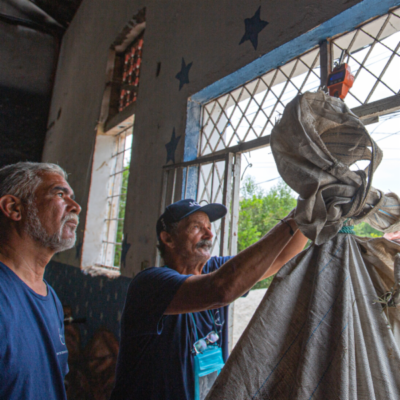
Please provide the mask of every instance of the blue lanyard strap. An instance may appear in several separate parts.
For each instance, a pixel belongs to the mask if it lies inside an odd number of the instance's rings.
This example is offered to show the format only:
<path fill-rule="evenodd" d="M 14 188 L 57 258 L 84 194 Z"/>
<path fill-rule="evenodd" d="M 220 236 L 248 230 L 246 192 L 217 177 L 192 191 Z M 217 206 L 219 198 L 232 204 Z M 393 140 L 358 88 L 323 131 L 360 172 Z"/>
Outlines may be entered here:
<path fill-rule="evenodd" d="M 197 326 L 194 318 L 193 313 L 189 313 L 194 327 L 193 333 L 195 338 L 195 342 L 199 341 L 198 340 Z M 207 312 L 211 318 L 213 323 L 215 333 L 216 332 L 217 332 L 214 316 L 211 310 L 207 310 Z"/>
<path fill-rule="evenodd" d="M 193 314 L 191 313 L 189 313 L 191 317 L 194 327 L 194 330 L 195 342 L 199 341 L 198 340 L 197 327 Z"/>
<path fill-rule="evenodd" d="M 209 314 L 212 320 L 214 328 L 214 331 L 217 332 L 215 321 L 214 315 L 212 311 L 211 310 L 207 310 L 207 311 Z"/>

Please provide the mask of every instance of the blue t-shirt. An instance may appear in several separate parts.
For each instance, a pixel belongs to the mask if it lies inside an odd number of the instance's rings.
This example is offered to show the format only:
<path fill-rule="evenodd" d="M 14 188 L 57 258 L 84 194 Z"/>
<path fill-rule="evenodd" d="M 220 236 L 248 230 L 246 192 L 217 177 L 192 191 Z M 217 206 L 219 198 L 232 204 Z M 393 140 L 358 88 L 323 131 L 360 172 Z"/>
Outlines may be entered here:
<path fill-rule="evenodd" d="M 64 378 L 68 370 L 68 352 L 65 344 L 62 306 L 53 289 L 47 284 L 48 293 L 45 297 L 38 294 L 30 288 L 10 269 L 0 262 L 0 399 L 15 400 L 66 400 Z"/>
<path fill-rule="evenodd" d="M 176 271 L 167 267 L 161 268 L 152 267 L 138 274 L 131 283 L 129 288 L 121 322 L 121 342 L 116 371 L 116 381 L 111 400 L 192 400 L 194 395 L 193 358 L 191 351 L 195 342 L 194 325 L 189 314 L 171 315 L 164 315 L 165 311 L 179 288 L 190 275 L 181 275 Z M 213 315 L 220 338 L 218 342 L 222 348 L 224 360 L 228 358 L 228 306 L 210 311 Z M 204 338 L 210 331 L 214 330 L 213 320 L 208 311 L 192 313 L 196 322 L 198 339 Z M 206 274 L 215 271 L 232 257 L 212 257 L 205 266 L 202 273 Z"/>

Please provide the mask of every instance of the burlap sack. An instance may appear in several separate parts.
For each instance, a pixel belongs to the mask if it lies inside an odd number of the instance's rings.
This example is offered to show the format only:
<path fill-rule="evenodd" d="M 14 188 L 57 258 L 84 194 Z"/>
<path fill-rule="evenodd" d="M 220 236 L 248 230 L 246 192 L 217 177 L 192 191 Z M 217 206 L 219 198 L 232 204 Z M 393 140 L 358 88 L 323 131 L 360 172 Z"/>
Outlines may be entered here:
<path fill-rule="evenodd" d="M 399 295 L 400 263 L 397 258 L 397 277 L 395 281 L 394 268 L 396 256 L 400 251 L 400 245 L 382 238 L 375 239 L 359 238 L 350 234 L 338 233 L 344 223 L 353 224 L 365 220 L 382 232 L 398 230 L 400 215 L 400 200 L 395 194 L 384 195 L 371 186 L 373 174 L 383 155 L 362 124 L 343 102 L 319 92 L 305 94 L 295 98 L 286 108 L 281 121 L 273 131 L 271 145 L 281 176 L 299 195 L 295 219 L 303 233 L 314 241 L 313 245 L 293 259 L 279 271 L 256 312 L 207 397 L 210 400 L 238 400 L 249 399 L 300 400 L 310 399 L 333 400 L 361 399 L 369 400 L 400 400 L 400 324 L 399 311 L 396 307 Z M 351 164 L 360 159 L 370 160 L 370 167 L 365 171 L 352 171 Z"/>

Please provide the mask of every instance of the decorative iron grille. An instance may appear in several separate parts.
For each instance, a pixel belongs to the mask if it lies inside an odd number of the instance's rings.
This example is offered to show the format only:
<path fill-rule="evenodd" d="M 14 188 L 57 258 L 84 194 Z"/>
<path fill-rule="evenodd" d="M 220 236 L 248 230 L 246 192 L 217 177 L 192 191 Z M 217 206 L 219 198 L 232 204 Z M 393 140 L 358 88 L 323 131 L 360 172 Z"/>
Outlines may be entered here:
<path fill-rule="evenodd" d="M 317 47 L 290 61 L 284 65 L 268 72 L 252 81 L 204 105 L 202 113 L 202 128 L 200 138 L 200 156 L 216 152 L 236 145 L 240 143 L 250 141 L 269 134 L 286 106 L 297 94 L 316 89 L 320 86 L 320 51 Z"/>
<path fill-rule="evenodd" d="M 351 32 L 347 33 L 335 38 L 331 43 L 332 59 L 335 60 L 339 59 L 343 51 L 346 53 L 345 61 L 349 64 L 355 77 L 354 84 L 346 98 L 346 102 L 350 108 L 356 107 L 392 96 L 400 93 L 400 80 L 397 78 L 400 70 L 400 7 L 370 22 Z"/>
<path fill-rule="evenodd" d="M 119 104 L 119 111 L 121 111 L 129 105 L 136 101 L 138 92 L 140 69 L 142 58 L 143 34 L 141 34 L 139 38 L 135 40 L 133 44 L 128 47 L 124 54 L 124 59 L 122 80 Z"/>
<path fill-rule="evenodd" d="M 123 229 L 125 214 L 125 210 L 131 153 L 132 137 L 133 125 L 130 125 L 115 136 L 115 145 L 111 160 L 111 169 L 108 184 L 108 191 L 106 217 L 104 221 L 103 235 L 99 266 L 119 270 L 123 237 Z"/>

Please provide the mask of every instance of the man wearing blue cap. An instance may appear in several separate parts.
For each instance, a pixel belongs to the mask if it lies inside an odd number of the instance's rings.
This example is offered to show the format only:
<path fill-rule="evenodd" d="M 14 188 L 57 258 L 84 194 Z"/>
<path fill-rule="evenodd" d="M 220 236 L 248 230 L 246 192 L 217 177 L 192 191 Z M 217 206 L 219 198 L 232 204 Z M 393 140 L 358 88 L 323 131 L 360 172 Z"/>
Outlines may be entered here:
<path fill-rule="evenodd" d="M 137 275 L 130 285 L 121 322 L 121 345 L 118 359 L 115 387 L 111 396 L 112 400 L 138 399 L 143 400 L 192 400 L 203 399 L 228 355 L 228 305 L 236 299 L 244 295 L 259 281 L 276 273 L 286 262 L 303 249 L 307 240 L 301 233 L 290 215 L 284 219 L 260 240 L 234 257 L 211 257 L 210 252 L 212 241 L 211 223 L 225 216 L 227 209 L 221 204 L 209 204 L 202 206 L 192 199 L 184 199 L 168 206 L 157 222 L 158 249 L 166 264 L 161 268 L 149 268 Z M 203 377 L 205 370 L 212 373 Z"/>

